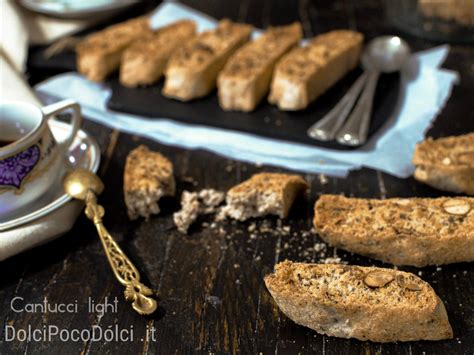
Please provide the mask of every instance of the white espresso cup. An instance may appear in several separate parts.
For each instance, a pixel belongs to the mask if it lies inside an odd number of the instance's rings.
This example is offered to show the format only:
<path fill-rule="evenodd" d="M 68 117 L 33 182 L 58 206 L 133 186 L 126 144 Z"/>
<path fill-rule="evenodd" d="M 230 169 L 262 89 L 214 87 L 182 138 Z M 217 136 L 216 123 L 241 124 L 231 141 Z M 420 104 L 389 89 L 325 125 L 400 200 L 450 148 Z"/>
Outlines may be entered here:
<path fill-rule="evenodd" d="M 49 190 L 58 180 L 62 176 L 66 164 L 65 159 L 67 150 L 72 143 L 80 127 L 82 119 L 79 106 L 74 100 L 66 100 L 41 108 L 33 104 L 17 101 L 0 102 L 0 217 L 7 217 L 22 209 Z M 68 109 L 72 110 L 71 129 L 67 138 L 60 142 L 56 141 L 48 125 L 48 120 L 59 113 Z"/>

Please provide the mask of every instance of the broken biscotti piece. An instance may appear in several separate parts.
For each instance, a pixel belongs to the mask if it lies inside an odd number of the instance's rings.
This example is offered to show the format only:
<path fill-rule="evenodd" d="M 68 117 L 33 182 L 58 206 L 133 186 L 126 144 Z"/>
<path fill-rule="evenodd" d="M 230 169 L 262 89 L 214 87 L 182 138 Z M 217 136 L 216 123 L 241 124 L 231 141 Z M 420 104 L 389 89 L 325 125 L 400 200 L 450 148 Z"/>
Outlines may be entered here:
<path fill-rule="evenodd" d="M 265 276 L 265 284 L 281 311 L 296 323 L 310 328 L 321 334 L 343 338 L 354 338 L 364 341 L 385 342 L 451 339 L 453 334 L 444 305 L 430 285 L 411 273 L 383 268 L 354 266 L 335 264 L 309 264 L 286 261 L 275 265 L 275 273 Z"/>
<path fill-rule="evenodd" d="M 257 39 L 245 45 L 241 48 L 231 57 L 218 77 L 218 94 L 220 106 L 225 110 L 238 110 L 247 112 L 254 110 L 263 97 L 268 93 L 274 66 L 278 60 L 285 53 L 298 43 L 302 37 L 302 29 L 300 23 L 294 23 L 290 25 L 278 27 L 271 27 L 266 31 Z"/>
<path fill-rule="evenodd" d="M 418 0 L 418 7 L 424 16 L 429 17 L 439 18 L 446 21 L 453 21 L 461 25 L 470 26 L 474 25 L 474 3 L 470 0 Z"/>
<path fill-rule="evenodd" d="M 280 110 L 299 110 L 303 109 L 358 65 L 363 39 L 363 34 L 347 30 L 336 30 L 315 37 L 307 46 L 295 48 L 281 59 L 276 66 L 271 85 L 271 91 L 269 97 L 269 102 L 277 105 Z"/>
<path fill-rule="evenodd" d="M 196 30 L 196 26 L 194 22 L 189 20 L 182 20 L 162 28 L 153 34 L 143 38 L 136 39 L 125 51 L 122 58 L 120 69 L 120 83 L 125 86 L 130 87 L 136 87 L 140 85 L 149 85 L 159 80 L 163 73 L 169 58 L 174 50 L 179 46 L 194 37 Z"/>
<path fill-rule="evenodd" d="M 224 201 L 226 193 L 212 189 L 204 189 L 199 192 L 195 192 L 183 191 L 181 199 L 181 209 L 173 215 L 174 222 L 178 230 L 183 233 L 187 233 L 188 229 L 194 222 L 200 214 L 208 214 L 216 212 L 217 207 Z"/>
<path fill-rule="evenodd" d="M 228 59 L 235 50 L 248 41 L 252 28 L 250 25 L 234 23 L 229 20 L 222 20 L 215 30 L 207 31 L 202 33 L 176 50 L 170 58 L 165 74 L 165 81 L 162 93 L 163 95 L 183 101 L 190 100 L 208 95 L 215 87 L 218 74 L 222 69 Z"/>
<path fill-rule="evenodd" d="M 102 81 L 111 73 L 118 69 L 120 64 L 121 58 L 123 53 L 133 40 L 151 35 L 152 31 L 149 25 L 149 17 L 143 16 L 120 23 L 106 28 L 87 37 L 76 46 L 77 64 L 77 71 L 93 81 Z"/>
<path fill-rule="evenodd" d="M 465 135 L 448 137 L 436 139 L 429 138 L 417 145 L 415 151 L 413 159 L 413 163 L 416 167 L 414 175 L 415 179 L 438 189 L 458 193 L 464 193 L 470 195 L 474 195 L 474 133 L 470 133 Z"/>
<path fill-rule="evenodd" d="M 168 159 L 158 152 L 150 151 L 145 145 L 141 145 L 130 152 L 126 160 L 124 175 L 124 190 L 125 202 L 127 207 L 129 218 L 133 220 L 141 216 L 147 218 L 153 214 L 158 214 L 160 210 L 158 202 L 162 196 L 173 196 L 175 193 L 175 182 L 173 172 L 173 165 Z"/>
<path fill-rule="evenodd" d="M 474 261 L 474 198 L 463 197 L 449 198 L 394 198 L 382 200 L 372 199 L 348 198 L 338 195 L 321 195 L 315 206 L 314 227 L 321 238 L 332 246 L 397 265 L 411 265 L 421 267 L 425 266 Z"/>
<path fill-rule="evenodd" d="M 242 221 L 252 217 L 258 217 L 268 215 L 276 215 L 282 218 L 286 218 L 291 207 L 297 196 L 304 193 L 309 187 L 305 180 L 301 177 L 297 175 L 291 175 L 279 173 L 261 173 L 253 175 L 249 180 L 235 186 L 228 191 L 226 199 L 226 205 L 222 210 L 220 217 L 228 217 Z"/>

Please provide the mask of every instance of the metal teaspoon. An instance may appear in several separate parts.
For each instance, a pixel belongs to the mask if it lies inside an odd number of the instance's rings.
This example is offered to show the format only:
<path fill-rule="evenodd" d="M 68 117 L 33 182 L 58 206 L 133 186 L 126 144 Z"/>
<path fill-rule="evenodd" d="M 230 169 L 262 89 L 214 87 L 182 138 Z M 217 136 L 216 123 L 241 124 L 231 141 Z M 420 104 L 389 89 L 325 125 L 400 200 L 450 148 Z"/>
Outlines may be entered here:
<path fill-rule="evenodd" d="M 131 301 L 133 309 L 142 315 L 148 315 L 153 313 L 157 308 L 157 302 L 149 296 L 153 294 L 152 290 L 147 287 L 140 282 L 140 276 L 138 271 L 103 225 L 102 218 L 105 212 L 103 207 L 97 203 L 97 195 L 103 192 L 104 186 L 99 177 L 90 171 L 82 168 L 70 171 L 66 175 L 63 182 L 66 193 L 73 198 L 84 201 L 86 205 L 85 213 L 88 218 L 93 221 L 96 227 L 109 263 L 118 281 L 126 287 L 124 294 L 127 301 Z"/>

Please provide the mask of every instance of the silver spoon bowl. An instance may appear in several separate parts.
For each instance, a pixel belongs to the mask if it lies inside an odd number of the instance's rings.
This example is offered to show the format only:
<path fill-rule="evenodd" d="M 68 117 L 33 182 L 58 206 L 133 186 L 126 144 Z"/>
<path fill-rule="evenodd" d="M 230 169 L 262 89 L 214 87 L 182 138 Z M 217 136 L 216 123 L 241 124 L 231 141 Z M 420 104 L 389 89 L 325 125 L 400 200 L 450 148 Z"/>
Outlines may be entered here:
<path fill-rule="evenodd" d="M 410 48 L 406 42 L 399 37 L 395 36 L 381 36 L 383 37 L 378 37 L 369 42 L 362 56 L 362 64 L 366 70 L 377 70 L 384 73 L 390 73 L 398 71 L 402 68 L 410 54 L 411 53 Z"/>

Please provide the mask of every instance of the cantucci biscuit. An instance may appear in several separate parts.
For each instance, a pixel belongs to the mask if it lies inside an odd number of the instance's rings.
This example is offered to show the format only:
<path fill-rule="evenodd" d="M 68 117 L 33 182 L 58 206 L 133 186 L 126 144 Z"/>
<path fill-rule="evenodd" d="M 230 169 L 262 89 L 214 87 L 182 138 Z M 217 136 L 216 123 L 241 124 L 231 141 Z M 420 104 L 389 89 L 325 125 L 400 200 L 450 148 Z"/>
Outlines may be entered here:
<path fill-rule="evenodd" d="M 382 200 L 374 199 L 348 198 L 338 195 L 322 195 L 315 204 L 314 226 L 320 237 L 332 246 L 397 265 L 411 265 L 421 267 L 428 265 L 437 265 L 461 262 L 474 262 L 474 198 L 462 197 L 444 198 L 394 198 Z"/>
<path fill-rule="evenodd" d="M 355 338 L 363 341 L 386 342 L 451 339 L 453 334 L 444 305 L 431 286 L 412 273 L 383 268 L 355 266 L 335 264 L 309 264 L 286 261 L 276 265 L 274 273 L 265 277 L 266 286 L 281 311 L 296 323 L 310 328 L 321 334 L 343 338 Z"/>
<path fill-rule="evenodd" d="M 181 209 L 173 214 L 173 219 L 176 226 L 179 231 L 186 234 L 189 228 L 196 220 L 201 215 L 217 212 L 218 206 L 225 200 L 225 193 L 223 192 L 212 189 L 203 189 L 202 191 L 196 192 L 183 191 L 181 198 Z"/>
<path fill-rule="evenodd" d="M 187 101 L 208 95 L 215 87 L 218 74 L 222 69 L 230 56 L 234 53 L 235 50 L 248 41 L 252 28 L 250 25 L 234 23 L 228 20 L 222 20 L 216 29 L 199 34 L 196 38 L 186 43 L 173 53 L 169 61 L 165 74 L 165 83 L 162 91 L 163 95 L 183 101 Z"/>
<path fill-rule="evenodd" d="M 254 110 L 263 97 L 268 93 L 270 85 L 273 70 L 276 63 L 280 57 L 298 43 L 302 37 L 302 29 L 300 23 L 295 23 L 287 26 L 275 27 L 271 27 L 266 31 L 257 39 L 245 45 L 241 48 L 231 57 L 218 78 L 218 94 L 220 106 L 225 110 L 229 110 L 250 111 Z"/>
<path fill-rule="evenodd" d="M 276 66 L 272 81 L 269 102 L 277 105 L 280 110 L 300 110 L 305 108 L 318 97 L 356 66 L 359 60 L 363 39 L 363 35 L 357 32 L 346 30 L 337 30 L 315 37 L 308 46 L 295 48 L 281 59 Z"/>
<path fill-rule="evenodd" d="M 175 193 L 175 181 L 173 173 L 173 165 L 168 159 L 158 152 L 151 151 L 146 146 L 142 145 L 131 151 L 127 157 L 124 172 L 124 195 L 129 217 L 132 221 L 140 216 L 147 218 L 153 214 L 158 214 L 160 211 L 158 201 L 164 196 L 173 196 Z"/>
<path fill-rule="evenodd" d="M 182 20 L 162 28 L 152 35 L 136 39 L 132 43 L 125 51 L 121 60 L 120 73 L 120 81 L 122 85 L 129 87 L 135 87 L 141 85 L 150 85 L 157 81 L 162 76 L 169 58 L 175 49 L 195 36 L 196 26 L 194 22 L 189 20 Z"/>
<path fill-rule="evenodd" d="M 261 173 L 253 175 L 249 180 L 235 186 L 228 191 L 226 199 L 226 205 L 222 210 L 221 217 L 228 217 L 242 221 L 252 217 L 256 217 L 268 215 L 276 215 L 282 218 L 287 217 L 289 211 L 297 196 L 304 193 L 308 189 L 308 185 L 304 179 L 297 175 L 293 175 L 278 173 Z"/>
<path fill-rule="evenodd" d="M 414 154 L 413 163 L 416 167 L 414 175 L 415 179 L 438 189 L 458 193 L 464 193 L 470 195 L 474 195 L 474 132 L 466 135 L 446 137 L 433 140 L 429 138 L 417 145 Z"/>
<path fill-rule="evenodd" d="M 152 31 L 150 27 L 148 16 L 143 16 L 120 23 L 106 28 L 87 37 L 76 46 L 77 64 L 77 71 L 93 81 L 102 81 L 110 74 L 119 68 L 122 55 L 125 50 L 133 40 L 151 35 Z"/>

